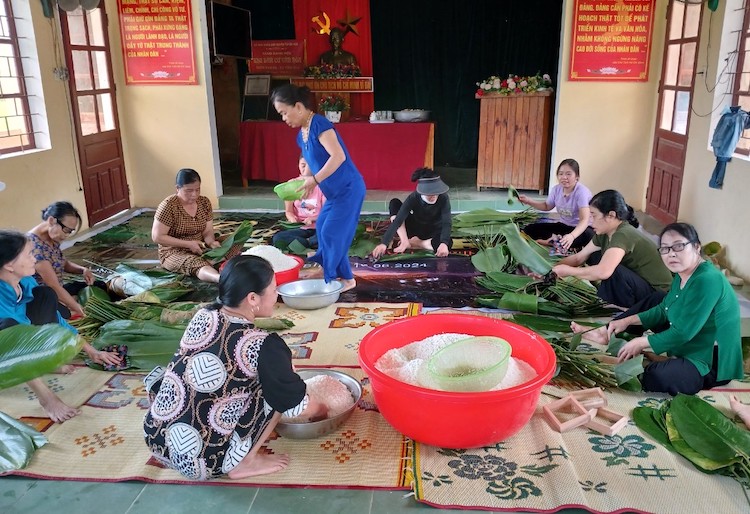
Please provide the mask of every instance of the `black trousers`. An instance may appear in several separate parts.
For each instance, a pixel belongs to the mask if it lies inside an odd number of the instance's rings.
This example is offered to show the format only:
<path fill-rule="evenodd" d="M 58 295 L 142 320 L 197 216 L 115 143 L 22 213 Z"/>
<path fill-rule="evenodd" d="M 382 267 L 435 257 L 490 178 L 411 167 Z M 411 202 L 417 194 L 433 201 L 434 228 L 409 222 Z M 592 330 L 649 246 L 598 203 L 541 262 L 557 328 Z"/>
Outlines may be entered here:
<path fill-rule="evenodd" d="M 657 290 L 639 275 L 620 263 L 609 278 L 601 281 L 597 289 L 598 296 L 606 302 L 628 309 L 646 301 L 652 301 Z M 601 252 L 597 251 L 591 255 L 587 261 L 588 265 L 594 265 L 599 263 L 601 259 Z"/>
<path fill-rule="evenodd" d="M 664 392 L 674 396 L 680 393 L 693 395 L 702 390 L 725 384 L 730 381 L 717 381 L 718 346 L 714 346 L 713 359 L 713 366 L 707 375 L 701 376 L 694 364 L 683 358 L 673 358 L 662 361 L 650 363 L 644 370 L 641 380 L 644 391 L 653 392 Z"/>
<path fill-rule="evenodd" d="M 436 252 L 441 243 L 440 237 L 441 235 L 441 229 L 440 225 L 418 223 L 413 216 L 407 216 L 404 223 L 408 238 L 415 237 L 424 240 L 430 239 L 433 250 Z M 392 198 L 389 203 L 389 216 L 396 216 L 404 202 L 397 198 Z M 447 244 L 449 251 L 452 247 L 452 239 Z"/>
<path fill-rule="evenodd" d="M 58 323 L 57 311 L 58 301 L 56 293 L 50 288 L 46 286 L 37 286 L 32 290 L 33 300 L 26 306 L 26 314 L 33 325 L 42 325 L 52 323 Z M 0 320 L 0 330 L 17 325 L 17 321 L 11 318 L 4 318 Z"/>
<path fill-rule="evenodd" d="M 559 222 L 555 222 L 545 223 L 542 222 L 538 223 L 531 223 L 521 230 L 534 240 L 545 240 L 556 234 L 561 236 L 571 233 L 575 227 Z M 580 250 L 590 242 L 594 235 L 594 231 L 591 227 L 587 227 L 585 231 L 576 238 L 571 245 L 571 249 L 576 250 Z"/>

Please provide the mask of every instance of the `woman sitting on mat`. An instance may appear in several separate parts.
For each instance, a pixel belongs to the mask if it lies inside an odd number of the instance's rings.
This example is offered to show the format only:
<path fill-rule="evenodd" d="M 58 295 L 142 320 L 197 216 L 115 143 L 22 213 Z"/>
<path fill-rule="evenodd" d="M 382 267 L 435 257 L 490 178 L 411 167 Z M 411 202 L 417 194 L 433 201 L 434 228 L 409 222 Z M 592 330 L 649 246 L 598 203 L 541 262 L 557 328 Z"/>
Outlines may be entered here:
<path fill-rule="evenodd" d="M 145 442 L 158 460 L 193 480 L 206 480 L 224 475 L 236 479 L 281 471 L 289 464 L 289 456 L 258 452 L 283 414 L 318 420 L 327 417 L 327 407 L 306 394 L 306 384 L 294 371 L 289 348 L 278 335 L 257 329 L 253 323 L 256 317 L 272 317 L 277 298 L 275 277 L 271 263 L 257 256 L 243 255 L 231 258 L 221 272 L 217 302 L 197 312 L 186 329 L 177 352 L 166 369 L 158 367 L 144 379 L 151 398 L 151 405 L 144 421 Z"/>
<path fill-rule="evenodd" d="M 379 258 L 384 254 L 396 234 L 399 238 L 399 244 L 393 251 L 400 254 L 409 249 L 422 249 L 433 250 L 438 257 L 447 256 L 452 246 L 451 230 L 452 224 L 450 199 L 447 193 L 449 189 L 436 172 L 429 168 L 421 168 L 414 171 L 411 178 L 412 182 L 417 182 L 416 191 L 411 193 L 403 203 L 397 198 L 390 199 L 389 208 L 391 224 L 383 237 L 382 241 L 372 252 L 373 258 Z"/>
<path fill-rule="evenodd" d="M 58 310 L 58 300 L 53 289 L 46 286 L 39 286 L 33 278 L 36 260 L 33 253 L 33 244 L 24 234 L 14 231 L 0 230 L 0 330 L 17 325 L 40 325 L 56 323 L 76 332 L 62 317 Z M 68 406 L 39 378 L 35 378 L 27 383 L 52 421 L 61 423 L 73 417 L 79 413 L 78 409 Z M 120 359 L 116 353 L 98 351 L 86 342 L 82 348 L 94 362 L 107 365 L 119 365 Z"/>
<path fill-rule="evenodd" d="M 555 207 L 559 215 L 560 222 L 539 222 L 528 224 L 522 231 L 541 244 L 550 246 L 553 240 L 558 240 L 565 251 L 572 250 L 580 250 L 591 240 L 594 234 L 591 224 L 589 203 L 592 197 L 591 191 L 579 181 L 580 176 L 579 163 L 573 159 L 564 159 L 558 167 L 556 174 L 559 183 L 553 187 L 548 198 L 544 200 L 534 200 L 523 194 L 519 195 L 519 201 L 541 211 L 549 211 Z"/>
<path fill-rule="evenodd" d="M 291 201 L 285 201 L 285 218 L 292 223 L 302 223 L 302 227 L 280 231 L 273 235 L 272 242 L 273 246 L 287 246 L 293 241 L 299 241 L 304 247 L 313 249 L 317 247 L 317 237 L 315 224 L 326 199 L 317 184 L 308 197 L 299 200 Z M 304 157 L 300 156 L 298 165 L 301 177 L 312 176 Z"/>
<path fill-rule="evenodd" d="M 621 348 L 618 354 L 620 362 L 632 358 L 650 348 L 652 353 L 645 354 L 656 358 L 645 369 L 641 380 L 644 391 L 657 392 L 693 394 L 744 376 L 740 329 L 740 308 L 735 292 L 722 272 L 701 256 L 701 244 L 694 226 L 683 223 L 674 223 L 665 227 L 660 236 L 659 252 L 665 264 L 675 275 L 669 292 L 658 305 L 636 314 L 611 321 L 608 325 L 590 333 L 593 340 L 608 341 L 610 336 L 627 330 L 631 326 L 641 325 L 655 333 L 632 339 Z M 667 354 L 668 358 L 659 358 L 658 354 Z M 581 327 L 573 326 L 579 332 Z"/>
<path fill-rule="evenodd" d="M 61 249 L 60 244 L 79 229 L 81 222 L 80 214 L 71 203 L 60 201 L 52 204 L 42 211 L 42 222 L 31 229 L 27 235 L 33 244 L 33 253 L 36 260 L 36 273 L 34 277 L 39 284 L 48 286 L 56 293 L 59 303 L 58 308 L 65 319 L 70 319 L 72 315 L 84 316 L 83 309 L 76 297 L 83 288 L 93 285 L 107 290 L 106 283 L 100 280 L 97 281 L 89 268 L 72 262 L 65 258 Z M 68 283 L 63 283 L 63 272 L 82 275 L 84 281 L 76 281 Z"/>
<path fill-rule="evenodd" d="M 656 246 L 647 235 L 637 229 L 639 223 L 630 207 L 618 191 L 606 190 L 595 195 L 590 202 L 592 226 L 596 235 L 582 250 L 561 260 L 552 270 L 559 277 L 573 276 L 592 281 L 600 281 L 597 289 L 599 297 L 606 302 L 625 309 L 638 305 L 650 307 L 658 303 L 666 293 L 672 280 L 672 276 L 660 257 Z"/>
<path fill-rule="evenodd" d="M 304 179 L 303 196 L 307 198 L 315 187 L 319 186 L 327 200 L 318 217 L 316 226 L 318 241 L 318 251 L 307 259 L 322 265 L 325 282 L 338 279 L 342 282 L 344 291 L 354 288 L 356 284 L 349 260 L 348 252 L 354 238 L 366 192 L 365 184 L 362 176 L 354 164 L 343 141 L 331 122 L 321 115 L 315 114 L 310 88 L 286 84 L 275 88 L 271 96 L 274 107 L 288 126 L 300 129 L 297 142 L 312 174 Z"/>
<path fill-rule="evenodd" d="M 216 240 L 213 227 L 213 215 L 210 199 L 200 195 L 201 178 L 195 170 L 185 168 L 178 171 L 176 178 L 176 194 L 171 195 L 161 202 L 156 211 L 152 227 L 152 240 L 158 244 L 158 255 L 162 267 L 172 272 L 195 276 L 202 281 L 211 282 L 219 282 L 219 273 L 208 260 L 201 256 L 206 250 L 219 247 L 220 243 Z M 241 252 L 241 246 L 228 252 L 227 259 Z"/>

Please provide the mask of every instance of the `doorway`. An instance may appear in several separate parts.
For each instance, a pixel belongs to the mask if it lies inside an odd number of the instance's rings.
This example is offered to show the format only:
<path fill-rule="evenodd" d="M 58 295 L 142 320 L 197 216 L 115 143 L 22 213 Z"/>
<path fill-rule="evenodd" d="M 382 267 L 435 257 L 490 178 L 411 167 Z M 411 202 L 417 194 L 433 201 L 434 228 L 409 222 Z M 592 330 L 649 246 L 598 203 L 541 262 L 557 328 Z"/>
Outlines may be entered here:
<path fill-rule="evenodd" d="M 90 226 L 130 207 L 129 192 L 125 171 L 116 102 L 115 87 L 111 69 L 111 58 L 104 1 L 94 10 L 77 9 L 70 12 L 59 10 L 64 50 L 69 76 L 69 89 L 87 214 Z"/>
<path fill-rule="evenodd" d="M 677 220 L 687 144 L 700 30 L 700 24 L 704 4 L 686 3 L 679 1 L 670 1 L 668 9 L 668 22 L 662 73 L 659 90 L 659 99 L 647 196 L 646 212 L 663 223 L 668 224 Z"/>

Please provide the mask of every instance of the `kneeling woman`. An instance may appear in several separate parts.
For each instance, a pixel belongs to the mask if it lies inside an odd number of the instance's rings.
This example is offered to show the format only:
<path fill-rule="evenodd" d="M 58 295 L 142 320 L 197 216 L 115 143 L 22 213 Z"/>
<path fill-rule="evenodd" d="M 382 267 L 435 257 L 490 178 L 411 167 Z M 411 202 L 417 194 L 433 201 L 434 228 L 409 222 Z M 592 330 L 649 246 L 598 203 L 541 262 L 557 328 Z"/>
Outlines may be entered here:
<path fill-rule="evenodd" d="M 399 243 L 393 253 L 402 253 L 408 249 L 422 249 L 433 250 L 438 257 L 447 256 L 452 246 L 451 230 L 452 224 L 450 199 L 447 193 L 449 188 L 433 170 L 428 168 L 421 168 L 414 171 L 411 178 L 412 182 L 417 182 L 416 191 L 410 194 L 403 203 L 397 198 L 392 199 L 389 204 L 391 224 L 382 239 L 382 243 L 373 250 L 372 257 L 379 258 L 385 253 L 394 236 L 398 235 Z"/>
<path fill-rule="evenodd" d="M 609 322 L 608 335 L 624 331 L 630 325 L 640 325 L 653 329 L 655 333 L 633 339 L 623 346 L 618 355 L 621 361 L 634 357 L 649 347 L 657 354 L 667 353 L 668 358 L 651 362 L 645 369 L 641 381 L 645 391 L 692 394 L 743 377 L 743 367 L 740 328 L 740 311 L 736 294 L 724 275 L 711 263 L 702 258 L 700 241 L 693 226 L 682 223 L 673 223 L 664 228 L 660 237 L 659 251 L 665 264 L 675 275 L 670 291 L 660 304 L 644 312 Z"/>
<path fill-rule="evenodd" d="M 256 329 L 253 323 L 256 316 L 272 316 L 277 297 L 274 272 L 269 262 L 257 256 L 238 256 L 229 260 L 220 275 L 218 301 L 196 313 L 186 330 L 176 354 L 166 369 L 156 368 L 144 380 L 153 401 L 144 421 L 145 439 L 154 456 L 166 465 L 194 480 L 205 480 L 226 475 L 230 478 L 241 478 L 270 473 L 284 469 L 289 463 L 288 455 L 266 455 L 258 452 L 283 414 L 319 419 L 327 417 L 327 407 L 306 395 L 306 385 L 293 370 L 290 351 L 279 335 Z"/>

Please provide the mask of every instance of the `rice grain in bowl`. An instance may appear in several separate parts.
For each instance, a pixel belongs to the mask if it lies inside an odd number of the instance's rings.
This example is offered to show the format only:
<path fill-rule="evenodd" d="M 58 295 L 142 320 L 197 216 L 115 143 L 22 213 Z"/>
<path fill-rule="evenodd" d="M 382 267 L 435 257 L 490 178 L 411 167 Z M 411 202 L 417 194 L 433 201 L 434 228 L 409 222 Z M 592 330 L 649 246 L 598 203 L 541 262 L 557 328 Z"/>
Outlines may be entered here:
<path fill-rule="evenodd" d="M 329 406 L 329 418 L 313 422 L 302 422 L 284 417 L 277 425 L 275 431 L 283 437 L 295 439 L 310 439 L 325 435 L 337 429 L 349 418 L 356 408 L 362 396 L 362 386 L 356 379 L 345 373 L 328 369 L 306 369 L 296 371 L 308 385 L 308 394 L 316 395 L 316 388 L 318 393 L 329 394 L 337 389 L 331 386 L 331 382 L 315 378 L 321 375 L 336 380 L 345 386 L 353 401 L 346 408 L 343 398 L 330 398 L 322 400 Z"/>

